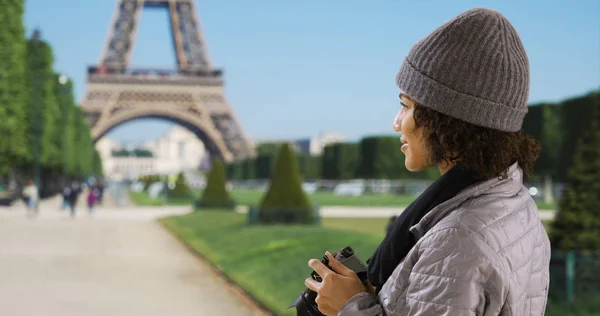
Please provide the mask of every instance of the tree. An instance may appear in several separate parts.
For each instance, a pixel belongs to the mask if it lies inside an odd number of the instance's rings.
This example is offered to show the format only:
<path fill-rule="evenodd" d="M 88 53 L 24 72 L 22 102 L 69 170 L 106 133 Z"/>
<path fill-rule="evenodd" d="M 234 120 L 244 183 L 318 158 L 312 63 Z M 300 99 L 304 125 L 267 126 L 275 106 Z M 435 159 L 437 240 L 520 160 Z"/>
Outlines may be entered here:
<path fill-rule="evenodd" d="M 561 132 L 565 140 L 562 144 L 558 162 L 555 167 L 558 171 L 558 175 L 559 179 L 566 179 L 568 175 L 570 167 L 574 162 L 574 154 L 576 151 L 577 140 L 581 138 L 585 131 L 589 130 L 592 119 L 591 114 L 600 101 L 600 91 L 596 91 L 588 94 L 584 96 L 570 99 L 563 101 L 560 106 L 561 107 L 560 114 L 562 121 L 562 128 Z"/>
<path fill-rule="evenodd" d="M 302 183 L 298 168 L 298 163 L 294 152 L 289 144 L 284 144 L 280 149 L 270 181 L 269 189 L 261 201 L 258 211 L 258 218 L 261 223 L 271 224 L 272 223 L 283 223 L 314 224 L 316 220 L 311 203 L 302 188 Z"/>
<path fill-rule="evenodd" d="M 600 128 L 600 102 L 596 102 L 592 112 L 587 114 L 592 118 L 591 126 L 584 135 L 577 142 L 577 146 L 569 172 L 567 184 L 567 189 L 560 202 L 559 210 L 550 230 L 552 246 L 559 249 L 588 250 L 600 250 Z"/>
<path fill-rule="evenodd" d="M 60 111 L 54 92 L 55 84 L 55 78 L 53 70 L 53 59 L 52 50 L 49 44 L 41 40 L 36 39 L 34 34 L 34 38 L 27 40 L 27 58 L 26 79 L 28 83 L 27 88 L 28 101 L 27 112 L 28 144 L 30 144 L 30 157 L 34 158 L 37 144 L 35 140 L 39 141 L 39 149 L 40 161 L 42 165 L 48 168 L 57 168 L 61 166 L 62 159 L 60 149 L 62 137 L 56 132 L 60 130 L 56 127 L 61 124 Z"/>
<path fill-rule="evenodd" d="M 56 127 L 56 133 L 57 137 L 60 141 L 61 163 L 62 164 L 61 169 L 65 175 L 72 173 L 69 167 L 69 158 L 72 154 L 71 152 L 76 151 L 73 145 L 69 143 L 69 134 L 71 129 L 73 128 L 70 120 L 71 108 L 75 106 L 73 94 L 73 83 L 69 78 L 64 82 L 60 82 L 61 74 L 55 74 L 53 82 L 54 84 L 54 92 L 60 111 L 60 116 L 59 123 Z"/>
<path fill-rule="evenodd" d="M 0 145 L 0 175 L 5 175 L 20 162 L 26 158 L 27 152 L 26 147 L 28 143 L 25 136 L 25 125 L 26 119 L 25 107 L 26 103 L 25 82 L 25 61 L 26 51 L 23 22 L 24 0 L 15 0 L 7 3 L 3 2 L 0 11 L 0 20 L 2 24 L 0 31 L 0 134 L 2 138 Z"/>
<path fill-rule="evenodd" d="M 217 158 L 213 158 L 211 169 L 207 177 L 207 183 L 200 199 L 196 204 L 196 209 L 210 208 L 233 209 L 235 208 L 235 201 L 230 196 L 226 188 L 226 179 L 224 167 L 222 161 Z"/>
<path fill-rule="evenodd" d="M 63 114 L 66 116 L 67 126 L 66 134 L 65 136 L 67 144 L 67 149 L 64 154 L 66 160 L 67 174 L 71 177 L 76 177 L 80 174 L 79 171 L 79 167 L 78 140 L 80 137 L 80 129 L 81 119 L 80 119 L 82 115 L 79 108 L 73 104 L 73 105 L 68 106 L 66 112 Z"/>
<path fill-rule="evenodd" d="M 322 165 L 321 160 L 321 156 L 313 156 L 306 154 L 298 154 L 297 158 L 299 166 L 299 170 L 302 178 L 306 180 L 312 180 L 319 179 L 321 175 L 321 167 Z"/>
<path fill-rule="evenodd" d="M 94 149 L 93 152 L 94 156 L 93 163 L 93 175 L 97 177 L 101 177 L 104 175 L 103 172 L 103 166 L 102 162 L 101 157 L 98 151 Z"/>
<path fill-rule="evenodd" d="M 325 146 L 322 160 L 321 175 L 324 179 L 343 180 L 356 178 L 356 170 L 359 159 L 359 148 L 358 144 L 352 143 L 336 143 Z"/>
<path fill-rule="evenodd" d="M 176 180 L 174 189 L 168 189 L 168 194 L 169 198 L 173 197 L 174 198 L 189 198 L 191 193 L 190 189 L 185 179 L 183 172 L 180 172 Z"/>

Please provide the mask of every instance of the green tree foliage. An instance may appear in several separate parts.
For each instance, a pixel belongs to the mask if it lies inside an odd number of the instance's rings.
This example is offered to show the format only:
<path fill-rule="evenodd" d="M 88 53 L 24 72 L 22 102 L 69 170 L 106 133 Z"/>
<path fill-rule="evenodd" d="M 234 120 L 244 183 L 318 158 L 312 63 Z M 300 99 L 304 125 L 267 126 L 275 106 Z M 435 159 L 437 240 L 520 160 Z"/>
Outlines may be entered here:
<path fill-rule="evenodd" d="M 360 160 L 357 171 L 358 176 L 367 179 L 397 179 L 407 175 L 403 164 L 404 160 L 404 154 L 400 151 L 399 137 L 368 137 L 361 140 L 360 145 Z"/>
<path fill-rule="evenodd" d="M 66 119 L 68 123 L 68 127 L 66 131 L 67 147 L 65 154 L 67 173 L 69 176 L 74 177 L 78 176 L 80 174 L 79 169 L 79 160 L 80 158 L 78 144 L 78 140 L 80 136 L 81 129 L 80 128 L 82 114 L 79 108 L 73 104 L 67 107 L 67 111 L 65 113 Z"/>
<path fill-rule="evenodd" d="M 576 151 L 577 140 L 583 136 L 585 131 L 589 130 L 592 122 L 592 116 L 590 115 L 600 103 L 600 91 L 588 94 L 584 96 L 567 100 L 561 103 L 561 108 L 560 115 L 562 119 L 562 129 L 559 131 L 563 134 L 564 140 L 561 146 L 560 157 L 559 161 L 555 167 L 558 171 L 558 175 L 560 179 L 565 179 L 568 175 L 570 166 L 574 163 L 574 154 Z"/>
<path fill-rule="evenodd" d="M 535 172 L 537 177 L 546 175 L 554 177 L 558 176 L 559 171 L 557 167 L 559 163 L 560 155 L 562 151 L 564 130 L 563 131 L 561 116 L 561 106 L 557 104 L 538 104 L 529 106 L 529 111 L 524 120 L 523 127 L 523 131 L 527 134 L 539 140 L 542 147 L 542 152 L 535 166 Z"/>
<path fill-rule="evenodd" d="M 94 148 L 93 141 L 91 137 L 90 129 L 87 121 L 82 115 L 79 120 L 78 131 L 79 134 L 77 138 L 76 148 L 78 148 L 79 152 L 77 160 L 78 164 L 78 174 L 81 175 L 89 176 L 93 174 L 94 166 Z"/>
<path fill-rule="evenodd" d="M 302 188 L 302 183 L 298 168 L 298 163 L 294 152 L 289 144 L 285 144 L 280 149 L 270 181 L 269 189 L 261 201 L 259 208 L 258 218 L 261 223 L 269 224 L 276 223 L 283 223 L 312 224 L 316 222 L 311 203 Z"/>
<path fill-rule="evenodd" d="M 54 85 L 53 91 L 60 111 L 60 118 L 56 127 L 56 138 L 59 140 L 61 157 L 62 171 L 68 174 L 73 174 L 72 170 L 69 169 L 69 157 L 76 149 L 73 144 L 69 142 L 68 138 L 70 130 L 73 128 L 70 121 L 71 108 L 75 106 L 73 94 L 73 82 L 67 78 L 66 82 L 62 83 L 60 81 L 61 74 L 54 74 L 54 78 L 52 81 Z"/>
<path fill-rule="evenodd" d="M 62 141 L 59 126 L 61 118 L 60 109 L 54 92 L 56 79 L 53 70 L 53 59 L 52 50 L 49 44 L 39 39 L 32 38 L 27 41 L 27 54 L 26 81 L 30 83 L 27 87 L 28 102 L 27 103 L 27 134 L 30 146 L 30 157 L 33 158 L 36 150 L 36 136 L 40 135 L 40 160 L 43 166 L 50 168 L 58 168 L 62 166 L 62 159 L 60 150 Z"/>
<path fill-rule="evenodd" d="M 321 172 L 322 179 L 343 180 L 356 178 L 356 170 L 359 160 L 359 148 L 358 144 L 352 143 L 336 143 L 325 146 L 323 154 Z"/>
<path fill-rule="evenodd" d="M 200 199 L 196 204 L 196 209 L 212 208 L 231 209 L 235 209 L 235 201 L 230 196 L 226 186 L 226 179 L 224 167 L 222 162 L 220 159 L 214 158 L 212 161 L 212 165 L 207 178 L 207 183 Z"/>
<path fill-rule="evenodd" d="M 254 179 L 256 176 L 255 162 L 254 159 L 246 159 L 241 162 L 242 174 L 242 178 L 245 179 Z"/>
<path fill-rule="evenodd" d="M 53 71 L 53 54 L 50 44 L 37 37 L 25 40 L 23 22 L 24 1 L 20 0 L 2 1 L 0 16 L 3 28 L 0 32 L 0 134 L 4 138 L 0 145 L 0 175 L 5 175 L 13 169 L 17 181 L 22 182 L 32 177 L 36 152 L 39 156 L 40 168 L 42 179 L 42 194 L 54 194 L 50 190 L 60 189 L 61 178 L 67 177 L 76 178 L 101 174 L 101 163 L 90 137 L 90 130 L 81 112 L 74 102 L 71 81 L 59 83 L 59 75 Z"/>
<path fill-rule="evenodd" d="M 162 180 L 162 176 L 160 175 L 146 175 L 139 177 L 139 179 L 138 180 L 144 184 L 144 186 L 143 190 L 146 191 L 147 191 L 150 185 L 156 182 L 158 182 Z"/>
<path fill-rule="evenodd" d="M 119 150 L 114 150 L 111 152 L 111 156 L 116 157 L 131 157 L 129 156 L 144 158 L 148 158 L 153 157 L 153 153 L 149 150 L 145 149 L 135 149 L 133 150 L 121 149 Z"/>
<path fill-rule="evenodd" d="M 401 149 L 401 145 L 398 136 L 380 136 L 376 137 L 367 137 L 362 139 L 360 143 L 360 160 L 357 170 L 357 177 L 368 179 L 435 179 L 439 177 L 439 173 L 435 167 L 419 172 L 411 172 L 406 169 L 405 164 L 405 156 Z"/>
<path fill-rule="evenodd" d="M 258 155 L 275 156 L 276 156 L 280 149 L 283 144 L 284 143 L 278 142 L 273 142 L 271 143 L 263 143 L 258 145 L 256 150 Z"/>
<path fill-rule="evenodd" d="M 315 180 L 321 178 L 321 156 L 313 156 L 305 154 L 299 154 L 297 157 L 301 178 L 305 180 Z"/>
<path fill-rule="evenodd" d="M 168 189 L 168 194 L 169 198 L 173 197 L 174 198 L 189 198 L 191 194 L 191 191 L 185 179 L 183 172 L 180 172 L 176 180 L 174 189 Z"/>
<path fill-rule="evenodd" d="M 2 26 L 0 30 L 0 134 L 2 138 L 0 145 L 0 175 L 6 174 L 17 164 L 25 159 L 27 152 L 26 147 L 28 143 L 25 137 L 25 108 L 26 102 L 25 79 L 25 55 L 26 49 L 24 37 L 23 17 L 24 13 L 24 0 L 19 0 L 1 2 L 0 19 Z"/>
<path fill-rule="evenodd" d="M 572 164 L 570 168 L 567 183 L 568 187 L 561 200 L 559 210 L 550 230 L 552 246 L 559 249 L 590 250 L 600 250 L 600 128 L 600 103 L 596 103 L 591 113 L 586 114 L 593 119 L 590 128 L 585 132 L 584 137 L 578 141 Z"/>
<path fill-rule="evenodd" d="M 257 179 L 269 179 L 275 155 L 268 154 L 262 153 L 264 154 L 260 154 L 254 159 L 255 165 L 255 173 Z"/>
<path fill-rule="evenodd" d="M 94 150 L 93 153 L 93 158 L 94 156 L 93 163 L 93 175 L 97 177 L 101 177 L 104 175 L 103 172 L 103 166 L 100 154 L 99 153 L 97 150 Z"/>
<path fill-rule="evenodd" d="M 595 105 L 600 102 L 600 92 L 594 92 L 583 96 L 569 99 L 559 103 L 547 103 L 535 105 L 531 105 L 523 123 L 523 131 L 540 141 L 542 148 L 542 153 L 535 166 L 535 173 L 534 177 L 539 179 L 547 174 L 560 181 L 566 180 L 570 167 L 573 162 L 577 141 L 591 125 L 591 113 Z"/>

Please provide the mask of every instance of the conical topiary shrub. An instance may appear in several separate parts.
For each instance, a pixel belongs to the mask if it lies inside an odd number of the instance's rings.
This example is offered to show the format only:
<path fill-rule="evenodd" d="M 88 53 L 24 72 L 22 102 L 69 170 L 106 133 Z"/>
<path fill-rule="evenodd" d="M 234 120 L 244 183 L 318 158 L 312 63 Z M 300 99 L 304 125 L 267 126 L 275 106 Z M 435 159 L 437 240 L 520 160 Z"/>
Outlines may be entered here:
<path fill-rule="evenodd" d="M 191 193 L 190 189 L 185 179 L 183 172 L 180 172 L 177 178 L 175 183 L 175 187 L 172 189 L 168 188 L 168 197 L 171 198 L 182 198 L 182 199 L 190 197 Z"/>
<path fill-rule="evenodd" d="M 316 220 L 313 208 L 308 198 L 303 190 L 297 162 L 295 155 L 289 144 L 284 144 L 280 149 L 276 160 L 274 169 L 271 176 L 269 188 L 258 209 L 258 219 L 260 223 L 270 224 L 273 223 L 298 224 L 314 224 Z"/>
<path fill-rule="evenodd" d="M 558 213 L 550 228 L 550 237 L 553 248 L 564 250 L 600 250 L 600 94 L 598 94 L 590 128 L 584 136 L 579 140 L 567 180 L 567 188 L 560 202 Z"/>
<path fill-rule="evenodd" d="M 225 209 L 235 209 L 235 201 L 230 196 L 226 188 L 226 178 L 223 163 L 218 158 L 213 159 L 211 168 L 207 177 L 207 183 L 200 199 L 195 205 L 196 209 L 216 208 Z"/>

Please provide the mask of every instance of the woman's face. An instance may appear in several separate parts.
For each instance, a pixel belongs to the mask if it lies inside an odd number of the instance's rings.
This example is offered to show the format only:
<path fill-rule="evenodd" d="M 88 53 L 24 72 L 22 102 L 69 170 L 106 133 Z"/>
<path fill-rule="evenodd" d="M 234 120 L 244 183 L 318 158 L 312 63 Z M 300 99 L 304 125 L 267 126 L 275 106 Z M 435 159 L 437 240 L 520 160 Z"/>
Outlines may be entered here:
<path fill-rule="evenodd" d="M 401 149 L 405 156 L 405 165 L 408 170 L 412 172 L 416 172 L 424 170 L 431 166 L 428 160 L 428 151 L 422 135 L 422 127 L 417 128 L 413 115 L 416 103 L 405 95 L 401 93 L 400 96 L 401 108 L 394 119 L 393 126 L 394 130 L 402 133 L 400 140 L 402 144 Z"/>

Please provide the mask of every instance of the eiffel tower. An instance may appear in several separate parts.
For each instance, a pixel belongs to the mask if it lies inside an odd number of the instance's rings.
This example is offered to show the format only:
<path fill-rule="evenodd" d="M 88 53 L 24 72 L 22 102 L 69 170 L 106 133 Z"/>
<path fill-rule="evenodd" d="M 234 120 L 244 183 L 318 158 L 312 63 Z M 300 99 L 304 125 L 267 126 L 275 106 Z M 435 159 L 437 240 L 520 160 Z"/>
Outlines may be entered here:
<path fill-rule="evenodd" d="M 161 118 L 180 124 L 196 134 L 204 144 L 211 157 L 218 157 L 227 162 L 243 159 L 254 155 L 253 145 L 242 129 L 232 109 L 225 98 L 223 74 L 222 70 L 214 68 L 211 64 L 196 12 L 194 0 L 118 0 L 112 25 L 99 65 L 88 67 L 87 90 L 82 105 L 83 111 L 91 127 L 92 138 L 96 141 L 115 127 L 123 123 L 140 118 Z M 177 61 L 177 70 L 129 68 L 129 63 L 135 39 L 136 29 L 142 10 L 149 7 L 169 10 L 171 33 Z"/>

